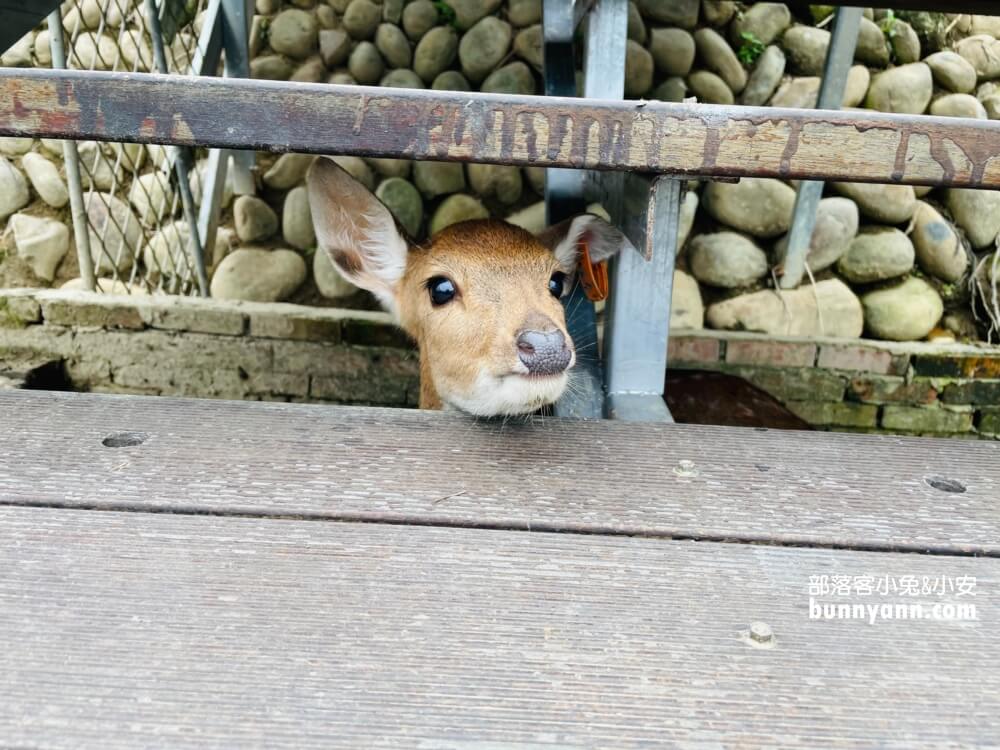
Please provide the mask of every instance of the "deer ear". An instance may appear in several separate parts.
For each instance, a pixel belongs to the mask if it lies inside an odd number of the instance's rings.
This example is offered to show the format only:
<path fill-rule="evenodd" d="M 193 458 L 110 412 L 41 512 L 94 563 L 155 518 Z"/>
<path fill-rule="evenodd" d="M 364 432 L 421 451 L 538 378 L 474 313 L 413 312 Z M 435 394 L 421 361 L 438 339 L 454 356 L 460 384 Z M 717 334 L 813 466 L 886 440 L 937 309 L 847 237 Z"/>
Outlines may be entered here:
<path fill-rule="evenodd" d="M 320 156 L 311 166 L 307 180 L 309 202 L 320 251 L 326 252 L 340 273 L 352 283 L 373 293 L 386 308 L 394 312 L 399 283 L 405 272 L 408 244 L 400 232 L 391 213 L 373 194 L 330 158 Z"/>
<path fill-rule="evenodd" d="M 622 232 L 598 216 L 591 214 L 583 214 L 553 227 L 542 234 L 539 238 L 552 249 L 557 260 L 564 271 L 571 274 L 575 271 L 580 258 L 581 244 L 585 243 L 589 250 L 590 259 L 594 264 L 604 261 L 625 248 L 632 248 L 631 244 Z"/>

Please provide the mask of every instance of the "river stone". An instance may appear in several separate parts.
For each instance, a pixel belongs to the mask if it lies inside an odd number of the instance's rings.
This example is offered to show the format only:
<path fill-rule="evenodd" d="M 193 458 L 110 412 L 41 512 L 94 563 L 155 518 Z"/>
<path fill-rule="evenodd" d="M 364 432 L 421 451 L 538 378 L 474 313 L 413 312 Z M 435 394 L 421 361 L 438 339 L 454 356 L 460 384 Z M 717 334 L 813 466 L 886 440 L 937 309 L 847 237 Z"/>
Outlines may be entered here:
<path fill-rule="evenodd" d="M 460 31 L 467 31 L 483 18 L 495 13 L 502 4 L 502 0 L 448 0 L 448 4 L 455 12 L 455 24 Z"/>
<path fill-rule="evenodd" d="M 627 30 L 627 38 L 637 42 L 641 45 L 645 45 L 647 40 L 648 33 L 645 23 L 635 2 L 629 2 L 628 7 Z"/>
<path fill-rule="evenodd" d="M 956 43 L 954 47 L 956 52 L 972 65 L 980 80 L 990 80 L 1000 78 L 1000 40 L 988 35 L 977 35 L 963 39 Z"/>
<path fill-rule="evenodd" d="M 341 22 L 339 17 L 332 7 L 326 5 L 322 5 L 316 8 L 316 16 L 319 30 L 341 28 Z M 253 27 L 251 30 L 251 40 L 253 40 L 255 33 Z M 254 19 L 256 21 L 262 17 L 256 15 Z M 252 49 L 251 54 L 255 54 Z"/>
<path fill-rule="evenodd" d="M 759 2 L 751 5 L 740 15 L 735 18 L 730 27 L 730 38 L 735 48 L 739 48 L 745 40 L 744 34 L 750 34 L 755 39 L 766 45 L 770 44 L 780 36 L 792 24 L 792 17 L 789 9 L 784 3 L 775 3 Z"/>
<path fill-rule="evenodd" d="M 95 273 L 100 274 L 109 273 L 116 268 L 121 273 L 128 271 L 132 266 L 142 244 L 143 234 L 139 220 L 126 203 L 110 193 L 93 193 L 87 201 L 88 229 L 90 247 Z"/>
<path fill-rule="evenodd" d="M 53 281 L 56 269 L 69 249 L 70 235 L 68 227 L 60 221 L 17 213 L 11 217 L 9 224 L 13 232 L 15 245 L 18 256 L 28 263 L 36 277 L 48 282 Z"/>
<path fill-rule="evenodd" d="M 271 167 L 263 174 L 263 182 L 267 187 L 277 190 L 286 190 L 290 189 L 302 181 L 305 177 L 316 156 L 311 154 L 287 153 L 280 156 Z"/>
<path fill-rule="evenodd" d="M 677 26 L 688 29 L 692 29 L 697 25 L 701 0 L 639 0 L 638 5 L 643 17 L 662 24 Z"/>
<path fill-rule="evenodd" d="M 863 65 L 855 65 L 849 69 L 845 87 L 844 96 L 842 102 L 842 107 L 847 108 L 852 108 L 860 106 L 866 96 L 870 85 L 871 77 L 869 70 Z"/>
<path fill-rule="evenodd" d="M 154 171 L 138 177 L 133 182 L 129 192 L 129 200 L 141 222 L 147 226 L 154 226 L 172 209 L 174 194 L 165 176 L 161 173 Z"/>
<path fill-rule="evenodd" d="M 762 278 L 768 271 L 768 265 L 765 253 L 749 238 L 739 233 L 724 231 L 724 232 L 700 234 L 691 239 L 687 252 L 691 272 L 698 281 L 715 287 L 728 288 L 737 288 L 750 285 Z"/>
<path fill-rule="evenodd" d="M 959 117 L 975 119 L 989 119 L 984 105 L 976 97 L 970 94 L 955 93 L 943 96 L 933 101 L 930 107 L 930 115 L 946 117 Z"/>
<path fill-rule="evenodd" d="M 292 64 L 284 57 L 280 55 L 267 55 L 258 57 L 252 60 L 250 64 L 250 69 L 252 78 L 260 80 L 274 80 L 283 81 L 288 80 L 294 70 Z"/>
<path fill-rule="evenodd" d="M 523 171 L 525 178 L 528 182 L 530 188 L 539 195 L 544 195 L 544 191 L 546 182 L 546 169 L 539 167 L 524 167 Z"/>
<path fill-rule="evenodd" d="M 922 63 L 914 63 L 878 73 L 873 79 L 864 105 L 869 109 L 876 109 L 882 112 L 894 112 L 902 114 L 919 115 L 925 112 L 934 92 L 934 83 L 930 67 Z"/>
<path fill-rule="evenodd" d="M 780 83 L 785 71 L 786 61 L 785 55 L 777 45 L 770 45 L 764 51 L 757 62 L 740 97 L 740 103 L 749 106 L 763 106 L 775 92 Z"/>
<path fill-rule="evenodd" d="M 699 102 L 713 104 L 730 105 L 735 103 L 734 95 L 724 81 L 716 74 L 706 71 L 696 71 L 687 77 L 687 84 Z"/>
<path fill-rule="evenodd" d="M 413 164 L 413 179 L 416 186 L 425 197 L 429 199 L 439 196 L 457 192 L 465 189 L 465 178 L 462 163 L 449 162 L 419 161 Z"/>
<path fill-rule="evenodd" d="M 540 23 L 518 31 L 514 39 L 513 48 L 515 54 L 541 73 L 543 64 L 543 31 Z"/>
<path fill-rule="evenodd" d="M 240 248 L 227 255 L 218 266 L 212 278 L 210 288 L 212 297 L 219 299 L 271 302 L 286 300 L 304 281 L 308 272 L 305 263 L 299 253 L 286 249 L 267 250 L 256 248 Z"/>
<path fill-rule="evenodd" d="M 236 199 L 233 211 L 234 224 L 238 236 L 241 241 L 247 243 L 258 241 L 271 237 L 278 229 L 278 217 L 272 208 L 259 197 L 248 195 L 242 195 Z"/>
<path fill-rule="evenodd" d="M 489 75 L 482 84 L 480 90 L 487 93 L 496 93 L 516 95 L 531 95 L 535 93 L 535 78 L 526 64 L 518 61 L 499 68 Z"/>
<path fill-rule="evenodd" d="M 625 88 L 625 96 L 631 98 L 639 98 L 645 94 L 652 88 L 654 69 L 654 63 L 653 58 L 649 51 L 633 40 L 629 39 L 626 43 Z"/>
<path fill-rule="evenodd" d="M 815 108 L 817 101 L 821 81 L 819 77 L 809 76 L 811 77 L 790 77 L 783 82 L 769 102 L 771 106 L 785 108 Z"/>
<path fill-rule="evenodd" d="M 121 36 L 119 43 L 122 58 L 130 71 L 148 72 L 155 69 L 155 60 L 151 46 L 146 40 L 132 33 L 127 33 Z"/>
<path fill-rule="evenodd" d="M 888 185 L 861 183 L 833 183 L 834 189 L 839 193 L 855 201 L 863 214 L 877 221 L 888 224 L 900 224 L 910 220 L 916 207 L 916 197 L 912 187 L 904 185 Z"/>
<path fill-rule="evenodd" d="M 857 338 L 862 334 L 864 322 L 861 303 L 848 286 L 838 279 L 827 279 L 789 291 L 765 290 L 737 296 L 711 305 L 706 312 L 706 321 L 711 328 L 717 329 L 761 332 L 771 335 L 815 337 Z"/>
<path fill-rule="evenodd" d="M 869 66 L 883 68 L 888 66 L 890 61 L 890 48 L 884 33 L 872 20 L 861 18 L 859 33 L 855 55 L 855 59 Z"/>
<path fill-rule="evenodd" d="M 947 192 L 947 207 L 956 222 L 965 232 L 974 249 L 980 249 L 991 247 L 1000 235 L 1000 192 L 994 191 L 951 188 Z"/>
<path fill-rule="evenodd" d="M 314 55 L 302 63 L 294 72 L 288 80 L 295 82 L 314 83 L 322 82 L 326 77 L 327 72 L 320 56 Z"/>
<path fill-rule="evenodd" d="M 273 51 L 296 59 L 303 59 L 312 54 L 317 45 L 318 31 L 318 26 L 314 16 L 310 13 L 301 9 L 291 8 L 283 11 L 273 18 L 270 24 L 268 32 L 269 45 Z M 366 2 L 366 0 L 354 0 L 354 2 Z"/>
<path fill-rule="evenodd" d="M 908 236 L 896 228 L 868 226 L 862 229 L 852 242 L 847 252 L 838 262 L 838 271 L 850 282 L 863 284 L 895 278 L 912 271 L 915 257 L 914 247 Z"/>
<path fill-rule="evenodd" d="M 924 61 L 931 69 L 934 81 L 947 90 L 957 93 L 970 93 L 976 88 L 977 76 L 976 71 L 966 59 L 952 51 L 940 51 L 927 56 Z"/>
<path fill-rule="evenodd" d="M 501 204 L 510 205 L 519 202 L 523 188 L 520 168 L 511 166 L 469 163 L 467 167 L 469 184 L 475 193 L 482 198 L 496 198 Z"/>
<path fill-rule="evenodd" d="M 348 68 L 351 74 L 360 85 L 373 85 L 380 80 L 384 72 L 384 63 L 375 45 L 367 41 L 362 41 L 357 44 L 350 56 L 348 62 Z"/>
<path fill-rule="evenodd" d="M 781 44 L 788 58 L 791 68 L 799 74 L 809 76 L 821 76 L 830 39 L 830 32 L 812 27 L 806 26 L 793 26 L 784 32 L 781 39 Z"/>
<path fill-rule="evenodd" d="M 694 37 L 686 30 L 675 28 L 656 28 L 650 32 L 649 51 L 653 57 L 657 71 L 664 75 L 671 76 L 686 76 L 691 70 L 696 52 Z"/>
<path fill-rule="evenodd" d="M 438 207 L 431 218 L 428 233 L 431 237 L 448 226 L 467 220 L 489 218 L 489 212 L 477 198 L 464 194 L 453 194 L 444 200 Z"/>
<path fill-rule="evenodd" d="M 471 91 L 471 86 L 467 80 L 459 71 L 451 70 L 447 70 L 435 77 L 430 87 L 435 90 L 456 91 Z"/>
<path fill-rule="evenodd" d="M 76 69 L 106 71 L 111 70 L 114 63 L 118 56 L 117 46 L 114 40 L 106 34 L 99 34 L 91 32 L 86 32 L 79 35 L 73 45 L 73 54 L 69 56 L 69 68 Z"/>
<path fill-rule="evenodd" d="M 13 156 L 20 156 L 28 152 L 32 149 L 35 140 L 31 138 L 11 137 L 0 137 L 0 155 Z M 62 155 L 62 141 L 57 141 L 58 145 L 58 150 L 57 155 Z"/>
<path fill-rule="evenodd" d="M 704 307 L 698 282 L 690 275 L 676 268 L 673 275 L 673 280 L 671 304 L 670 327 L 672 331 L 683 329 L 700 329 L 704 327 Z"/>
<path fill-rule="evenodd" d="M 440 26 L 432 29 L 421 38 L 414 51 L 413 69 L 424 81 L 429 83 L 452 64 L 458 52 L 458 37 L 454 29 L 449 26 Z"/>
<path fill-rule="evenodd" d="M 702 14 L 706 23 L 711 26 L 716 27 L 722 27 L 727 25 L 736 13 L 737 8 L 736 4 L 733 0 L 702 0 Z"/>
<path fill-rule="evenodd" d="M 893 25 L 894 33 L 889 40 L 893 55 L 893 59 L 896 64 L 907 64 L 918 62 L 921 58 L 921 47 L 919 37 L 914 29 L 907 22 L 897 19 Z"/>
<path fill-rule="evenodd" d="M 996 38 L 1000 38 L 1000 16 L 994 15 L 972 15 L 969 19 L 969 33 L 975 35 L 984 34 L 992 36 Z"/>
<path fill-rule="evenodd" d="M 0 221 L 2 221 L 28 204 L 30 197 L 27 181 L 22 173 L 9 161 L 4 157 L 0 155 Z"/>
<path fill-rule="evenodd" d="M 418 89 L 422 89 L 426 88 L 424 82 L 412 70 L 402 68 L 389 71 L 379 82 L 379 86 L 384 87 L 388 87 Z"/>
<path fill-rule="evenodd" d="M 463 74 L 470 82 L 477 83 L 483 80 L 504 58 L 509 50 L 512 37 L 512 30 L 509 24 L 494 16 L 487 16 L 474 25 L 469 31 L 464 34 L 459 44 L 458 53 Z"/>
<path fill-rule="evenodd" d="M 60 208 L 68 203 L 69 197 L 68 191 L 56 165 L 40 154 L 32 152 L 24 155 L 20 164 L 35 190 L 45 203 L 56 208 Z"/>
<path fill-rule="evenodd" d="M 301 250 L 308 250 L 316 247 L 316 237 L 313 224 L 307 189 L 305 186 L 299 186 L 288 192 L 284 200 L 281 223 L 282 227 L 282 236 L 285 242 L 294 248 Z"/>
<path fill-rule="evenodd" d="M 408 181 L 400 177 L 393 177 L 382 181 L 375 194 L 386 206 L 410 237 L 418 237 L 423 219 L 423 203 L 419 191 Z"/>
<path fill-rule="evenodd" d="M 541 22 L 542 18 L 542 4 L 541 0 L 508 0 L 507 7 L 507 20 L 516 27 L 525 27 Z"/>
<path fill-rule="evenodd" d="M 924 280 L 912 276 L 891 287 L 875 290 L 862 295 L 861 300 L 864 310 L 866 333 L 875 338 L 902 341 L 922 339 L 936 326 L 943 313 L 943 302 L 935 289 Z"/>
<path fill-rule="evenodd" d="M 679 252 L 683 251 L 691 232 L 699 203 L 699 198 L 697 193 L 693 190 L 689 190 L 683 197 L 680 208 L 677 247 Z"/>
<path fill-rule="evenodd" d="M 745 88 L 747 81 L 747 75 L 746 71 L 733 50 L 722 36 L 714 30 L 709 28 L 704 28 L 694 32 L 694 38 L 699 59 L 706 68 L 716 73 L 724 80 L 731 91 L 738 94 Z"/>
<path fill-rule="evenodd" d="M 375 45 L 390 68 L 408 68 L 412 61 L 412 52 L 409 40 L 398 26 L 388 23 L 383 23 L 378 28 L 375 34 Z"/>
<path fill-rule="evenodd" d="M 328 84 L 341 85 L 357 85 L 357 80 L 351 75 L 349 71 L 344 70 L 340 70 L 333 73 L 328 77 L 327 82 Z"/>
<path fill-rule="evenodd" d="M 313 276 L 317 289 L 323 297 L 330 299 L 338 299 L 350 297 L 360 290 L 344 277 L 330 259 L 329 255 L 321 250 L 313 253 Z"/>
<path fill-rule="evenodd" d="M 354 40 L 368 40 L 373 37 L 381 20 L 381 7 L 368 0 L 351 0 L 341 20 L 343 28 Z"/>
<path fill-rule="evenodd" d="M 348 59 L 351 49 L 351 38 L 343 29 L 326 29 L 319 32 L 319 42 L 320 54 L 325 65 L 329 68 L 333 68 L 344 63 Z"/>
<path fill-rule="evenodd" d="M 815 223 L 806 257 L 806 262 L 810 270 L 816 273 L 832 266 L 847 252 L 859 229 L 859 212 L 856 204 L 851 199 L 840 197 L 823 198 L 818 204 Z M 775 253 L 778 258 L 785 258 L 789 235 L 785 235 L 775 245 Z"/>
<path fill-rule="evenodd" d="M 400 177 L 407 178 L 410 174 L 412 161 L 404 159 L 380 158 L 370 158 L 366 160 L 370 167 L 381 177 Z"/>
<path fill-rule="evenodd" d="M 669 77 L 656 87 L 650 95 L 650 99 L 669 102 L 681 102 L 688 96 L 688 88 L 687 84 L 683 78 L 674 76 L 675 77 Z"/>
<path fill-rule="evenodd" d="M 718 221 L 758 238 L 771 238 L 787 232 L 790 227 L 795 199 L 795 191 L 783 182 L 769 178 L 743 178 L 739 183 L 710 182 L 706 185 L 702 198 L 703 204 L 710 215 Z"/>
<path fill-rule="evenodd" d="M 110 190 L 115 183 L 121 176 L 121 169 L 115 169 L 115 161 L 105 153 L 106 145 L 91 141 L 78 143 L 77 148 L 82 187 L 88 187 L 92 185 L 100 190 Z"/>
<path fill-rule="evenodd" d="M 914 214 L 912 238 L 918 264 L 923 270 L 946 282 L 956 282 L 963 277 L 968 267 L 969 257 L 954 227 L 930 204 L 920 201 Z"/>
<path fill-rule="evenodd" d="M 402 27 L 407 36 L 414 42 L 421 40 L 424 35 L 437 25 L 438 19 L 438 13 L 436 8 L 430 0 L 417 0 L 404 5 L 402 16 Z"/>
<path fill-rule="evenodd" d="M 524 208 L 505 217 L 505 221 L 515 226 L 520 227 L 533 234 L 538 234 L 545 230 L 546 226 L 546 207 L 544 201 L 539 201 Z"/>
<path fill-rule="evenodd" d="M 158 231 L 153 234 L 143 248 L 142 257 L 147 274 L 154 278 L 175 276 L 178 272 L 185 273 L 189 271 L 189 255 L 190 233 L 187 222 L 183 220 L 176 220 L 164 224 Z M 216 265 L 230 251 L 232 242 L 231 231 L 220 227 L 217 231 L 210 265 Z"/>
<path fill-rule="evenodd" d="M 330 158 L 362 185 L 369 190 L 374 190 L 375 184 L 375 176 L 368 164 L 361 157 L 345 155 L 337 155 Z"/>

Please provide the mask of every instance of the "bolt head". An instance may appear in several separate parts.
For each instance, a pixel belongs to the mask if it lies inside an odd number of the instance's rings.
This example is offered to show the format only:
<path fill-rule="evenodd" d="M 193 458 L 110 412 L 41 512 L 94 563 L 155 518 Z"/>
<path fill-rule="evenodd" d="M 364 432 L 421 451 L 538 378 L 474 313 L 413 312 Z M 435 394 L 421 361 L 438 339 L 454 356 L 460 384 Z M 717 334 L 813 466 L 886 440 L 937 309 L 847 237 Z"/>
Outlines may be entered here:
<path fill-rule="evenodd" d="M 773 632 L 771 628 L 767 623 L 757 621 L 750 624 L 749 636 L 754 641 L 758 643 L 768 643 L 772 641 L 773 637 Z"/>

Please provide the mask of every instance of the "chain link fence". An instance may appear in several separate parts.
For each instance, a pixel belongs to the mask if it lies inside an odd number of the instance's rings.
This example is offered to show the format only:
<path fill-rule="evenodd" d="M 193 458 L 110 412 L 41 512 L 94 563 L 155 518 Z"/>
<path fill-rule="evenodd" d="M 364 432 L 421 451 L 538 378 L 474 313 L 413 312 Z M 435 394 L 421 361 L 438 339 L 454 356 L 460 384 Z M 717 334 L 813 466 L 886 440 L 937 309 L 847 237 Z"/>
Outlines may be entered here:
<path fill-rule="evenodd" d="M 177 150 L 157 145 L 87 141 L 76 144 L 82 217 L 76 224 L 77 244 L 88 243 L 96 288 L 103 292 L 198 294 L 198 254 L 191 251 L 191 228 L 185 214 L 175 159 L 183 158 Z M 188 73 L 196 56 L 204 11 L 209 0 L 162 0 L 159 4 L 137 0 L 67 0 L 61 8 L 66 67 L 79 70 L 133 72 L 160 72 L 157 47 L 162 45 L 162 58 L 169 73 Z M 195 204 L 201 199 L 203 170 L 196 167 L 190 170 L 189 191 Z M 61 141 L 45 141 L 42 147 L 61 157 L 65 149 Z M 66 151 L 67 162 L 73 158 L 71 150 Z"/>

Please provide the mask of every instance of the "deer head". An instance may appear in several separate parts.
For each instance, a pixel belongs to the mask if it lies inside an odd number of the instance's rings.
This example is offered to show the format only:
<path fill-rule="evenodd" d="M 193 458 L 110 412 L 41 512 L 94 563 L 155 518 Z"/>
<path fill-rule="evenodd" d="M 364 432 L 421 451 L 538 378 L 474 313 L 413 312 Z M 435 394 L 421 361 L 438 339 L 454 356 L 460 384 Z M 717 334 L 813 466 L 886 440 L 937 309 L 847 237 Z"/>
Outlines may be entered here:
<path fill-rule="evenodd" d="M 622 234 L 598 217 L 583 214 L 536 237 L 522 229 L 498 220 L 475 220 L 451 225 L 420 246 L 406 240 L 388 209 L 374 195 L 329 158 L 315 160 L 308 177 L 308 193 L 319 246 L 349 281 L 373 293 L 420 347 L 421 408 L 453 408 L 478 416 L 526 414 L 557 400 L 565 390 L 576 356 L 559 299 L 570 290 L 584 241 L 593 262 L 603 261 L 628 243 Z"/>

